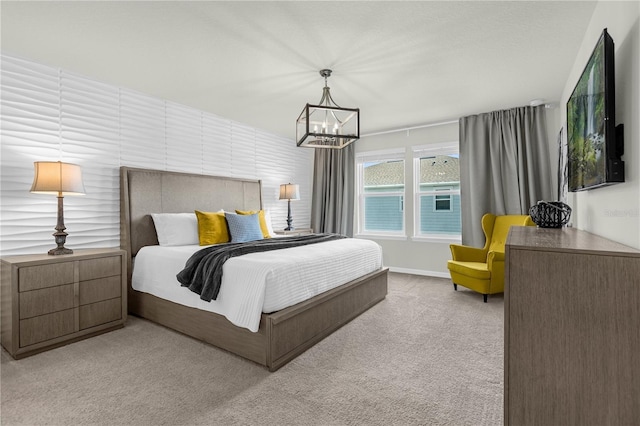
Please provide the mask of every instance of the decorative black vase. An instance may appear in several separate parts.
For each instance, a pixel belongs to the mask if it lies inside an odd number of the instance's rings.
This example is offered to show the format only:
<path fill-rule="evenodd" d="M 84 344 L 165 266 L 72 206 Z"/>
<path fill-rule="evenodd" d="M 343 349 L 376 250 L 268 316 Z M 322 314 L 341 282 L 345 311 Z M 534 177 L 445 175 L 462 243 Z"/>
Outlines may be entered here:
<path fill-rule="evenodd" d="M 560 228 L 564 226 L 569 222 L 572 210 L 567 204 L 557 201 L 540 201 L 529 209 L 529 214 L 535 224 L 542 228 Z"/>

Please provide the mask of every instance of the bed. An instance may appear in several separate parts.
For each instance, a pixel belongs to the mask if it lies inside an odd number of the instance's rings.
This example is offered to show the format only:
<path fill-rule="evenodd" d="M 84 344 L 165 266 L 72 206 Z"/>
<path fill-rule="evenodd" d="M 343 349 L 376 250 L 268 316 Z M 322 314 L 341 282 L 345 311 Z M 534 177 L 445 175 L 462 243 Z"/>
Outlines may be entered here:
<path fill-rule="evenodd" d="M 271 371 L 276 370 L 345 324 L 385 298 L 387 293 L 387 269 L 381 267 L 308 299 L 274 312 L 260 314 L 257 332 L 235 325 L 222 315 L 165 299 L 146 292 L 135 290 L 132 285 L 132 267 L 136 256 L 143 247 L 159 245 L 151 214 L 190 212 L 196 210 L 210 211 L 225 210 L 258 210 L 262 208 L 262 188 L 259 180 L 243 179 L 125 167 L 120 168 L 121 248 L 128 252 L 128 307 L 131 314 L 147 319 L 223 349 L 264 366 Z"/>

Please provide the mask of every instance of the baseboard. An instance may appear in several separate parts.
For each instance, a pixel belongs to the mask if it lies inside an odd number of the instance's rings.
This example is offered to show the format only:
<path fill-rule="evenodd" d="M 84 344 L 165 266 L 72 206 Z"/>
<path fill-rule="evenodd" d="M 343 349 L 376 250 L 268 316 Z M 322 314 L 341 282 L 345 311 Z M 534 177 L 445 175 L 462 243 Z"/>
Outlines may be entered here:
<path fill-rule="evenodd" d="M 389 267 L 389 271 L 392 272 L 410 274 L 417 275 L 434 277 L 443 278 L 450 278 L 449 273 L 443 272 L 423 270 L 417 269 L 403 268 L 393 267 Z"/>

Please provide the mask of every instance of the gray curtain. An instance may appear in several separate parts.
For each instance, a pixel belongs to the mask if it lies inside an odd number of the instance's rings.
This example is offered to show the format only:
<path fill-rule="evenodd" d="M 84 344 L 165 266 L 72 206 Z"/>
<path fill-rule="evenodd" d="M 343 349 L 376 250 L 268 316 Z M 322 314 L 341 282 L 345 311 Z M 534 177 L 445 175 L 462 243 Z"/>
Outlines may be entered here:
<path fill-rule="evenodd" d="M 312 191 L 311 225 L 314 232 L 343 234 L 349 237 L 353 236 L 354 192 L 355 185 L 354 178 L 354 145 L 351 144 L 341 150 L 331 149 L 315 149 L 314 172 Z"/>
<path fill-rule="evenodd" d="M 481 228 L 481 217 L 488 212 L 498 215 L 509 214 L 527 214 L 530 207 L 539 200 L 555 200 L 555 192 L 552 186 L 551 171 L 544 106 L 522 107 L 470 116 L 461 118 L 459 123 L 460 141 L 460 174 L 462 213 L 462 244 L 480 247 L 484 244 L 484 235 Z"/>

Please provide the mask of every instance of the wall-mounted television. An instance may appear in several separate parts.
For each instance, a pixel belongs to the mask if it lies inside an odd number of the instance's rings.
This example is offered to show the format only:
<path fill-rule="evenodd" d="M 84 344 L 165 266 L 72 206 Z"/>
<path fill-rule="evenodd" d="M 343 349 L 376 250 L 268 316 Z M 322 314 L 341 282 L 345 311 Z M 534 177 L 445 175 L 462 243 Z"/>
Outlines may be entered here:
<path fill-rule="evenodd" d="M 621 159 L 623 152 L 622 125 L 615 127 L 615 100 L 614 43 L 605 27 L 567 103 L 567 151 L 568 173 L 568 190 L 574 192 L 590 189 L 624 181 L 624 163 Z"/>

